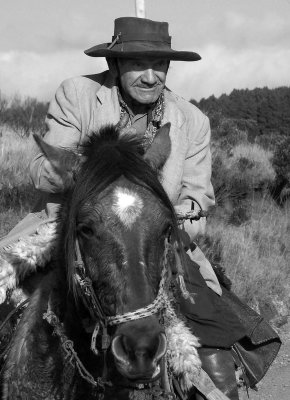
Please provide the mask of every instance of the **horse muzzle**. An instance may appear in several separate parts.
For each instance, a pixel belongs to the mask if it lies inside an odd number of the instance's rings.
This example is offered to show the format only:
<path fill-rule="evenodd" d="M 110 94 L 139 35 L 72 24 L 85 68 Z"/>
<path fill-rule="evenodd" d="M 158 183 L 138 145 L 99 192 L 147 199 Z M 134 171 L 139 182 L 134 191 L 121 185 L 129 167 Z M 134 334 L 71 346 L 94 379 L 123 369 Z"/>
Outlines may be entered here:
<path fill-rule="evenodd" d="M 111 347 L 114 357 L 117 370 L 128 379 L 135 381 L 151 381 L 158 378 L 160 372 L 160 368 L 159 364 L 161 359 L 165 354 L 167 345 L 166 338 L 164 333 L 158 333 L 154 338 L 144 336 L 138 337 L 128 336 L 123 334 L 117 336 L 113 339 Z"/>

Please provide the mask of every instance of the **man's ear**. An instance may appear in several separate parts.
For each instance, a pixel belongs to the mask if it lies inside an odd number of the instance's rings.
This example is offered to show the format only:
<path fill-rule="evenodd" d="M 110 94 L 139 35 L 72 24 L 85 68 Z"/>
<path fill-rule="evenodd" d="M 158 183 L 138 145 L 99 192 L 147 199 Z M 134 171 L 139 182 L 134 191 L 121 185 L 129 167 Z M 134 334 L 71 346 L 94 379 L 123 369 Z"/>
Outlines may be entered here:
<path fill-rule="evenodd" d="M 114 78 L 117 78 L 119 75 L 119 70 L 117 62 L 117 59 L 113 58 L 106 58 L 106 61 L 108 65 L 109 70 L 111 74 Z"/>
<path fill-rule="evenodd" d="M 162 168 L 169 156 L 171 151 L 171 140 L 169 134 L 171 125 L 169 121 L 159 129 L 151 145 L 144 155 L 145 161 L 151 165 L 154 169 L 158 169 Z"/>

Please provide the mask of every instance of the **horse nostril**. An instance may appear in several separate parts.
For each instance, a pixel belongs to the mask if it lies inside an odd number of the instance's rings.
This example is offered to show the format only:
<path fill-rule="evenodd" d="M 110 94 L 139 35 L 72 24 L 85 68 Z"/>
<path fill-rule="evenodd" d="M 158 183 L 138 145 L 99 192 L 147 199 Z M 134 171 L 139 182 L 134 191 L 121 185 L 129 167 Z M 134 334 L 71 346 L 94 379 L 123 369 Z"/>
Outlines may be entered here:
<path fill-rule="evenodd" d="M 112 352 L 116 359 L 123 364 L 127 364 L 129 363 L 127 351 L 125 350 L 124 345 L 122 338 L 122 336 L 118 335 L 113 340 L 111 346 Z"/>
<path fill-rule="evenodd" d="M 111 349 L 114 356 L 117 367 L 121 373 L 127 375 L 132 379 L 136 379 L 137 376 L 142 377 L 145 379 L 155 376 L 160 372 L 159 362 L 166 352 L 167 345 L 165 333 L 157 333 L 149 336 L 145 335 L 124 335 L 125 334 L 118 335 L 112 340 Z"/>
<path fill-rule="evenodd" d="M 155 361 L 157 362 L 165 355 L 167 348 L 167 342 L 166 337 L 164 333 L 160 333 L 159 336 L 159 341 L 158 348 L 155 355 Z"/>

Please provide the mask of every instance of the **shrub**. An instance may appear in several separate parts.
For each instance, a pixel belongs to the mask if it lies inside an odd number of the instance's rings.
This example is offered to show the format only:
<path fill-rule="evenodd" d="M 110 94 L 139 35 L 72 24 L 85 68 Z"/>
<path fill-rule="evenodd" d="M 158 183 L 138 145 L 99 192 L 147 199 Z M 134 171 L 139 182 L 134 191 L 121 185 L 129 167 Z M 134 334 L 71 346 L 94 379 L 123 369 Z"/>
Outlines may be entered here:
<path fill-rule="evenodd" d="M 282 140 L 281 140 L 274 153 L 273 160 L 273 165 L 275 169 L 278 176 L 285 178 L 290 184 L 290 135 L 289 135 Z"/>
<path fill-rule="evenodd" d="M 219 122 L 215 121 L 215 125 L 216 127 L 212 129 L 212 138 L 214 146 L 217 146 L 225 150 L 228 150 L 237 144 L 247 142 L 248 134 L 246 129 L 239 129 L 237 121 L 229 118 L 220 117 Z"/>
<path fill-rule="evenodd" d="M 0 123 L 5 124 L 21 136 L 29 136 L 33 132 L 38 132 L 43 133 L 45 130 L 45 116 L 47 112 L 48 107 L 47 103 L 40 102 L 34 98 L 28 98 L 22 99 L 18 96 L 14 96 L 10 101 L 6 98 L 0 93 Z"/>
<path fill-rule="evenodd" d="M 233 202 L 233 207 L 237 206 L 241 207 L 240 200 L 244 200 L 256 190 L 265 190 L 268 186 L 275 178 L 275 172 L 271 164 L 272 153 L 263 149 L 259 146 L 254 144 L 244 143 L 246 144 L 240 144 L 227 151 L 226 150 L 215 147 L 213 153 L 213 157 L 212 180 L 216 195 L 217 203 L 219 205 L 225 206 L 225 203 L 230 201 Z"/>
<path fill-rule="evenodd" d="M 272 153 L 255 144 L 239 144 L 233 148 L 231 153 L 227 160 L 227 176 L 230 181 L 232 186 L 238 185 L 248 191 L 256 189 L 260 189 L 267 186 L 274 181 L 276 175 L 271 162 Z"/>

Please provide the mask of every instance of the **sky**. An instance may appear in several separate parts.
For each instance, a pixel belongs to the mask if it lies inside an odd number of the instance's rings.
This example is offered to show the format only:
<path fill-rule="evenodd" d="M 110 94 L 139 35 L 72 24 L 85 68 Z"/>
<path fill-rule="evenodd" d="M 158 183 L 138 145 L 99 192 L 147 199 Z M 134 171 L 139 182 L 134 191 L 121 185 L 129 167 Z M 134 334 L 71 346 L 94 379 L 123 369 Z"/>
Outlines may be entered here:
<path fill-rule="evenodd" d="M 271 88 L 290 85 L 290 0 L 146 0 L 146 17 L 158 21 L 168 21 L 173 49 L 195 51 L 201 55 L 202 60 L 197 62 L 171 62 L 166 86 L 186 99 L 197 99 L 206 98 L 213 94 L 217 97 L 224 93 L 229 93 L 234 89 L 248 89 L 267 86 Z M 101 43 L 110 42 L 113 32 L 114 19 L 123 16 L 135 16 L 135 0 L 0 0 L 1 19 L 0 30 L 0 92 L 6 96 L 19 95 L 23 97 L 30 96 L 46 101 L 51 99 L 60 83 L 67 78 L 73 76 L 100 72 L 106 68 L 105 59 L 85 56 L 83 50 Z"/>

